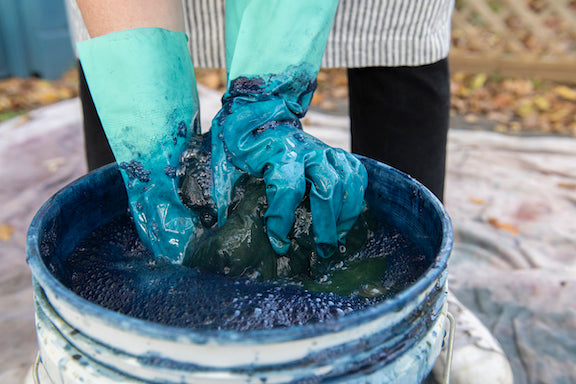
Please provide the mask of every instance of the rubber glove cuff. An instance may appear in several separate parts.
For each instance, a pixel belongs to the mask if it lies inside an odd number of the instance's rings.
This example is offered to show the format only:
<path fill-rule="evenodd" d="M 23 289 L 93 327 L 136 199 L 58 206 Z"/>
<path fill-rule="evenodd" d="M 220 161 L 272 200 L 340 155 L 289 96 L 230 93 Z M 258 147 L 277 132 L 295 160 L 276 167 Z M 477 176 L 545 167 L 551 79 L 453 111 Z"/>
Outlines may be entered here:
<path fill-rule="evenodd" d="M 178 194 L 177 171 L 180 165 L 180 155 L 184 150 L 193 131 L 198 129 L 198 102 L 193 71 L 185 34 L 157 28 L 142 28 L 111 33 L 78 44 L 79 55 L 93 99 L 111 148 L 118 163 L 125 183 L 132 214 L 141 239 L 157 257 L 162 256 L 179 263 L 183 258 L 185 247 L 192 235 L 196 220 L 191 211 L 182 204 Z"/>

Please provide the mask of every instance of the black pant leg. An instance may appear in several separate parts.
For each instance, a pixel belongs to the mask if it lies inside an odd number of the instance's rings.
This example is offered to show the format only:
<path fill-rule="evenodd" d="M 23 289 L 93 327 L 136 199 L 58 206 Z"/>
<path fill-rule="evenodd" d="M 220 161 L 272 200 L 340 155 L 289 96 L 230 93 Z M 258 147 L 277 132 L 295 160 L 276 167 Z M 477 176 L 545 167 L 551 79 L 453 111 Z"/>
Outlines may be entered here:
<path fill-rule="evenodd" d="M 83 112 L 83 127 L 85 143 L 86 158 L 89 171 L 93 170 L 110 163 L 115 162 L 115 159 L 111 150 L 103 129 L 100 119 L 96 111 L 81 65 L 79 65 L 79 82 L 80 96 Z"/>
<path fill-rule="evenodd" d="M 352 147 L 352 152 L 367 156 L 390 165 L 409 174 L 421 182 L 441 200 L 443 199 L 447 134 L 449 122 L 450 93 L 448 60 L 444 59 L 433 64 L 413 67 L 379 67 L 353 68 L 348 70 Z"/>

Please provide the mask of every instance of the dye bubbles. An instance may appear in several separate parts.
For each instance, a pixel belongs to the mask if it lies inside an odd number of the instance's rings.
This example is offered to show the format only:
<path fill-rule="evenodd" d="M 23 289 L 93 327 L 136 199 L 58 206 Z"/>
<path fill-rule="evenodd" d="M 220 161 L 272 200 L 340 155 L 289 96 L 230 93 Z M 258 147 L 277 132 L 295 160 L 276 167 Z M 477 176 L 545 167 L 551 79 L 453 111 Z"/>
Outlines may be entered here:
<path fill-rule="evenodd" d="M 127 213 L 98 228 L 88 237 L 82 241 L 60 265 L 53 267 L 54 275 L 73 292 L 86 299 L 105 308 L 133 317 L 161 324 L 200 329 L 224 329 L 240 331 L 304 325 L 333 320 L 372 305 L 391 296 L 411 283 L 423 272 L 424 264 L 418 257 L 405 257 L 422 253 L 393 227 L 381 226 L 359 252 L 375 253 L 385 260 L 386 265 L 379 284 L 386 289 L 385 294 L 375 298 L 356 295 L 346 296 L 331 292 L 314 292 L 300 286 L 282 281 L 255 281 L 246 277 L 234 279 L 156 259 L 140 242 L 130 215 Z M 330 287 L 319 284 L 314 291 L 324 290 L 328 291 Z"/>

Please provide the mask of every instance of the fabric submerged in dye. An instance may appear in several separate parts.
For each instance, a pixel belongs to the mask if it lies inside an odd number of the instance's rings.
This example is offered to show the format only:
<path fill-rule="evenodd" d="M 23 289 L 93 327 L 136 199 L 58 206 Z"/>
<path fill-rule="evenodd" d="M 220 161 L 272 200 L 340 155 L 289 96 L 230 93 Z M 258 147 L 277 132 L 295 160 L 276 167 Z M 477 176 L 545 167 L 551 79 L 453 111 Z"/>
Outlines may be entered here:
<path fill-rule="evenodd" d="M 64 257 L 59 264 L 50 266 L 54 275 L 73 292 L 102 307 L 140 319 L 173 326 L 200 329 L 222 329 L 242 331 L 313 324 L 334 320 L 363 309 L 392 297 L 415 281 L 427 267 L 430 256 L 397 228 L 379 218 L 377 222 L 370 222 L 370 216 L 361 216 L 358 227 L 352 230 L 346 241 L 346 248 L 327 260 L 314 255 L 314 243 L 310 235 L 311 217 L 305 201 L 297 211 L 298 217 L 291 236 L 291 258 L 277 256 L 265 237 L 262 212 L 267 204 L 261 180 L 244 175 L 235 189 L 228 223 L 218 228 L 215 221 L 215 206 L 208 196 L 211 184 L 209 135 L 193 137 L 186 154 L 179 192 L 190 209 L 203 219 L 204 235 L 190 244 L 190 253 L 197 252 L 197 265 L 182 266 L 155 257 L 139 239 L 132 217 L 128 212 L 97 228 L 74 248 L 70 256 Z"/>
<path fill-rule="evenodd" d="M 249 277 L 255 280 L 293 279 L 300 284 L 321 290 L 327 289 L 347 295 L 363 291 L 366 296 L 382 296 L 385 290 L 378 287 L 378 281 L 365 265 L 378 263 L 365 257 L 358 259 L 358 251 L 373 235 L 376 223 L 366 209 L 359 215 L 333 255 L 329 259 L 320 254 L 315 238 L 315 222 L 311 209 L 311 187 L 295 210 L 295 219 L 288 235 L 289 246 L 285 255 L 278 255 L 268 239 L 266 215 L 269 209 L 266 186 L 263 180 L 242 172 L 232 189 L 225 223 L 216 225 L 216 206 L 211 196 L 213 174 L 211 170 L 212 156 L 210 149 L 211 134 L 192 136 L 191 144 L 186 151 L 183 161 L 180 195 L 185 204 L 201 218 L 205 232 L 187 246 L 183 265 L 200 268 L 205 271 L 233 277 Z M 356 279 L 344 272 L 347 268 L 356 268 Z M 373 273 L 382 275 L 385 264 L 380 268 L 376 268 Z M 365 286 L 371 286 L 369 294 Z"/>

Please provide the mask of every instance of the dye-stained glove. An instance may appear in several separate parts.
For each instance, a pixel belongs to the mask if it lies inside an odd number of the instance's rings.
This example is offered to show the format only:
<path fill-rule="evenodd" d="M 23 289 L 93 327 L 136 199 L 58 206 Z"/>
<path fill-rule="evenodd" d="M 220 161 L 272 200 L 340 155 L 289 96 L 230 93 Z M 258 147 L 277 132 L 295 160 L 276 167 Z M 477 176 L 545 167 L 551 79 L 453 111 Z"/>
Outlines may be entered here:
<path fill-rule="evenodd" d="M 131 211 L 142 241 L 158 257 L 165 257 L 176 263 L 182 261 L 185 248 L 193 233 L 196 217 L 180 200 L 178 193 L 177 171 L 180 164 L 180 155 L 184 150 L 192 133 L 198 130 L 198 101 L 193 70 L 185 34 L 157 28 L 142 28 L 111 33 L 78 44 L 79 57 L 96 107 L 107 137 L 122 174 L 129 200 Z"/>
<path fill-rule="evenodd" d="M 316 86 L 316 77 L 338 1 L 314 1 L 248 0 L 226 3 L 228 88 L 223 98 L 223 107 L 213 121 L 211 130 L 213 147 L 212 160 L 214 183 L 214 197 L 218 210 L 219 225 L 224 222 L 232 187 L 239 174 L 238 169 L 265 180 L 268 205 L 265 215 L 268 238 L 277 254 L 286 254 L 290 245 L 288 235 L 292 227 L 296 208 L 304 196 L 309 182 L 314 238 L 318 254 L 323 257 L 331 256 L 352 226 L 363 208 L 364 194 L 367 184 L 367 173 L 360 161 L 344 150 L 332 148 L 302 131 L 300 120 L 306 112 Z"/>

